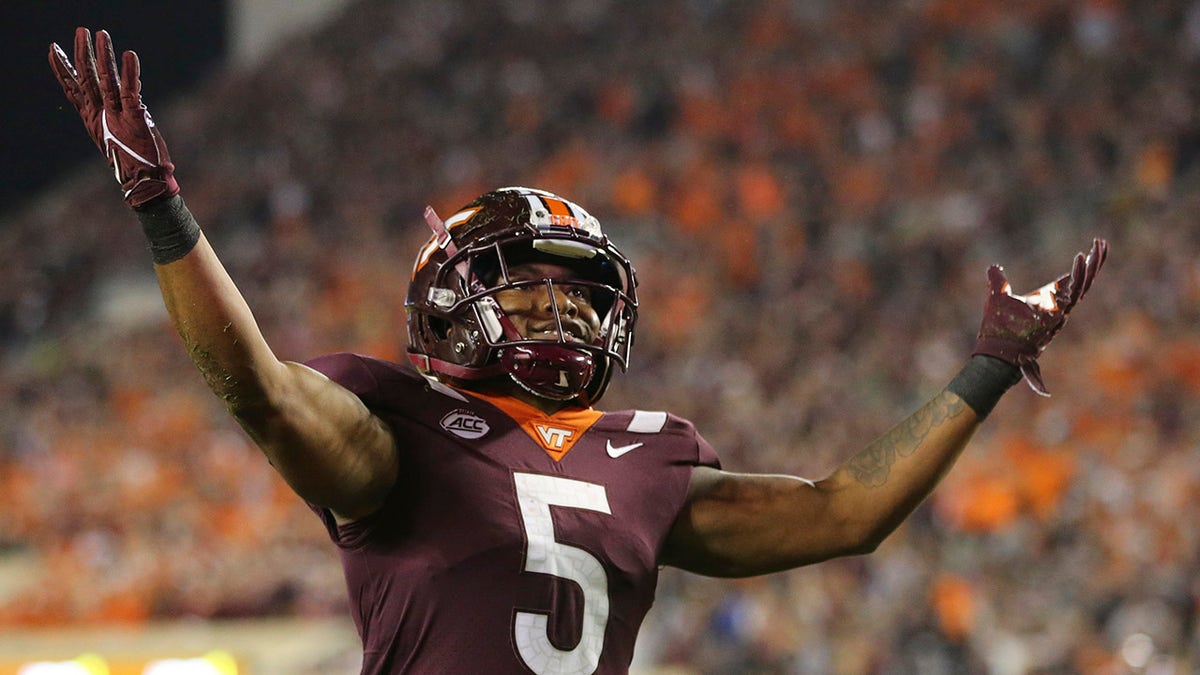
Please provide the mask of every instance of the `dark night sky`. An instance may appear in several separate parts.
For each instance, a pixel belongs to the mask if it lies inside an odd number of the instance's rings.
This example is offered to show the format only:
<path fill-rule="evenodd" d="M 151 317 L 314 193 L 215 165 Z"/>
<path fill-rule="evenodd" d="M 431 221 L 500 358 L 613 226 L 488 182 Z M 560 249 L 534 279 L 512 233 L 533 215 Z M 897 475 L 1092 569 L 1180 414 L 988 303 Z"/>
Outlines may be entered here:
<path fill-rule="evenodd" d="M 161 2 L 97 0 L 20 0 L 3 10 L 4 20 L 0 24 L 0 51 L 7 62 L 5 70 L 0 155 L 6 168 L 0 183 L 0 213 L 7 212 L 54 180 L 55 176 L 96 152 L 50 70 L 46 56 L 50 42 L 57 42 L 71 55 L 74 28 L 79 25 L 110 31 L 117 50 L 134 49 L 152 71 L 156 98 L 164 100 L 206 75 L 221 59 L 227 48 L 225 0 L 165 3 Z"/>

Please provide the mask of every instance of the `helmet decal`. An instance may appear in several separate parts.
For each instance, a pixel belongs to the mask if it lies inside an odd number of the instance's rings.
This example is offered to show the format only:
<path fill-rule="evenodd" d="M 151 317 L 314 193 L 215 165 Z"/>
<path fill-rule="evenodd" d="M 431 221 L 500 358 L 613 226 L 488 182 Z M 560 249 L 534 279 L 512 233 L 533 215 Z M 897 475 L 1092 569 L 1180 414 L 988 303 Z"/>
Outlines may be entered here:
<path fill-rule="evenodd" d="M 478 207 L 461 210 L 453 216 L 445 221 L 440 219 L 432 207 L 427 206 L 424 214 L 427 223 L 434 233 L 430 240 L 421 248 L 415 263 L 413 272 L 414 278 L 418 270 L 427 263 L 431 255 L 437 250 L 453 246 L 453 241 L 449 231 L 452 228 L 463 223 L 480 210 Z M 453 256 L 453 250 L 449 252 Z"/>
<path fill-rule="evenodd" d="M 479 211 L 481 207 L 475 207 L 462 210 L 445 220 L 445 226 L 447 230 L 451 229 L 467 221 Z"/>

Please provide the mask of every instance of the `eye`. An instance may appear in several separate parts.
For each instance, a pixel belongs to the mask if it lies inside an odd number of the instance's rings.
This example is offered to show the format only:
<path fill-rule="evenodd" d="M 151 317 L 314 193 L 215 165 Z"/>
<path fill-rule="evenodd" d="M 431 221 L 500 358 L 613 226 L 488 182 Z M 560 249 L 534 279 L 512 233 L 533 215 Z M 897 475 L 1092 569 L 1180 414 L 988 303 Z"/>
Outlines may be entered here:
<path fill-rule="evenodd" d="M 566 286 L 564 290 L 569 297 L 581 300 L 590 304 L 591 296 L 590 288 L 583 286 L 573 286 Z"/>

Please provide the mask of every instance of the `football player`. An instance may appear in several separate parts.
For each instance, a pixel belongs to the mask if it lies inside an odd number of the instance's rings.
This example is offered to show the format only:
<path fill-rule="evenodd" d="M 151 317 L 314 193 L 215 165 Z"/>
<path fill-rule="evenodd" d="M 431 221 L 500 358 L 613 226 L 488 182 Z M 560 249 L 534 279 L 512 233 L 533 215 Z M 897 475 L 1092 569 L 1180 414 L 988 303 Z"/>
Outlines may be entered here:
<path fill-rule="evenodd" d="M 107 32 L 76 31 L 73 59 L 52 44 L 50 65 L 94 142 L 101 148 L 147 236 L 165 305 L 198 370 L 284 479 L 319 515 L 340 552 L 367 673 L 625 673 L 662 564 L 724 578 L 757 575 L 873 550 L 933 489 L 1004 392 L 1024 376 L 1035 390 L 1045 393 L 1036 360 L 1091 284 L 1108 251 L 1102 240 L 1076 257 L 1071 271 L 1031 295 L 1015 296 L 999 266 L 988 270 L 989 289 L 974 354 L 940 394 L 822 480 L 727 472 L 692 423 L 668 413 L 645 411 L 602 412 L 596 408 L 615 370 L 626 368 L 635 333 L 638 307 L 634 266 L 604 234 L 597 219 L 575 203 L 541 190 L 515 187 L 491 191 L 443 219 L 429 208 L 424 215 L 433 235 L 416 256 L 407 303 L 410 365 L 351 354 L 324 355 L 304 364 L 279 360 L 264 339 L 248 307 L 179 195 L 166 145 L 141 100 L 138 58 L 127 50 L 119 67 Z"/>

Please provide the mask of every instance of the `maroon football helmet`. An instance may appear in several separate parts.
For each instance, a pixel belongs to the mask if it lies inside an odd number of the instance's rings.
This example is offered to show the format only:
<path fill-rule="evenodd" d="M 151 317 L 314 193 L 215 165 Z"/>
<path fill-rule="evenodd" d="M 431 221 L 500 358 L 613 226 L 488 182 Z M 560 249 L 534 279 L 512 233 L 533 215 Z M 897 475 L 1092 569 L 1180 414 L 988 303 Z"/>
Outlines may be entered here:
<path fill-rule="evenodd" d="M 486 193 L 443 221 L 428 207 L 424 216 L 435 234 L 418 254 L 406 302 L 410 359 L 421 371 L 468 381 L 506 375 L 535 395 L 555 400 L 578 400 L 587 406 L 601 399 L 615 367 L 627 367 L 637 313 L 635 273 L 627 258 L 602 233 L 598 221 L 579 206 L 547 191 L 511 186 Z M 602 324 L 590 344 L 572 338 L 556 312 L 556 339 L 528 339 L 518 333 L 494 297 L 498 291 L 532 285 L 545 286 L 551 294 L 558 283 L 585 286 Z M 510 280 L 508 268 L 528 262 L 545 262 L 570 268 L 577 276 L 568 282 L 547 280 Z"/>

